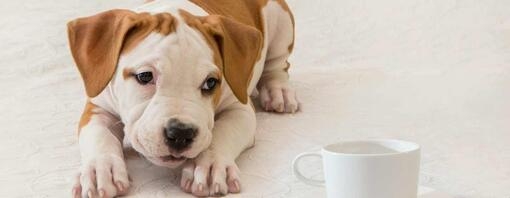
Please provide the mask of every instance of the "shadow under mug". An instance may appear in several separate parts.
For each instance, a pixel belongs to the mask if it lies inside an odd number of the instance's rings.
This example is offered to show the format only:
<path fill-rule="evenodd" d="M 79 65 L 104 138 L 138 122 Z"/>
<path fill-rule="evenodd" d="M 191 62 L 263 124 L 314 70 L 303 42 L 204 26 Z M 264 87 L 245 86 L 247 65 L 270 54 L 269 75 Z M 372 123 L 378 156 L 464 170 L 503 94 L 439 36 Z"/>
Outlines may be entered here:
<path fill-rule="evenodd" d="M 300 180 L 308 184 L 318 186 L 326 186 L 327 197 L 334 198 L 416 198 L 417 196 L 419 165 L 420 163 L 420 146 L 415 143 L 405 141 L 388 139 L 378 139 L 374 140 L 346 141 L 328 145 L 322 148 L 321 152 L 306 152 L 299 155 L 293 160 L 293 171 L 295 176 Z M 324 176 L 324 180 L 315 180 L 303 176 L 299 170 L 299 163 L 302 158 L 313 156 L 322 158 Z"/>

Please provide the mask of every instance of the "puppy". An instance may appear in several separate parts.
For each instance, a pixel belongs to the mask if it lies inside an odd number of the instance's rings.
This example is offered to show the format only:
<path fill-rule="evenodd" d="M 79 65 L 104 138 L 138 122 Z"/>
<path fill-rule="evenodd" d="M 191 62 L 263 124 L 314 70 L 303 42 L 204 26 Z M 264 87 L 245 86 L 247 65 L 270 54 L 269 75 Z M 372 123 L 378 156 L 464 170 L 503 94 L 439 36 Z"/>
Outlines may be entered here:
<path fill-rule="evenodd" d="M 242 151 L 253 145 L 256 119 L 249 94 L 257 91 L 261 106 L 267 111 L 293 113 L 298 110 L 298 101 L 294 91 L 289 85 L 287 71 L 289 67 L 287 60 L 293 48 L 294 33 L 293 16 L 284 0 L 162 0 L 148 3 L 136 10 L 111 10 L 89 17 L 79 18 L 68 23 L 68 34 L 71 53 L 83 80 L 88 99 L 79 124 L 79 144 L 82 160 L 82 166 L 73 191 L 73 197 L 111 197 L 127 193 L 130 184 L 123 154 L 123 138 L 138 152 L 157 165 L 171 168 L 182 167 L 181 188 L 185 191 L 197 196 L 213 196 L 241 192 L 239 170 L 235 161 Z"/>

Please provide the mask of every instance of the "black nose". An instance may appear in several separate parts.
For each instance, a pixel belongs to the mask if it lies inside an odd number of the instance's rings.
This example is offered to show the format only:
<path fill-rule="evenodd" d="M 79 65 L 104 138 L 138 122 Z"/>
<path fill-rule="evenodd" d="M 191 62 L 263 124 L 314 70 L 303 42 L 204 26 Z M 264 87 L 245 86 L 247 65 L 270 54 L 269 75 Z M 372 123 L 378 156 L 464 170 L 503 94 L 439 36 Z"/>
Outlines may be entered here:
<path fill-rule="evenodd" d="M 177 119 L 170 119 L 167 123 L 167 125 L 164 130 L 164 135 L 167 145 L 171 148 L 177 151 L 179 151 L 184 149 L 188 147 L 193 141 L 197 134 L 197 127 L 191 124 L 187 124 L 182 122 Z"/>

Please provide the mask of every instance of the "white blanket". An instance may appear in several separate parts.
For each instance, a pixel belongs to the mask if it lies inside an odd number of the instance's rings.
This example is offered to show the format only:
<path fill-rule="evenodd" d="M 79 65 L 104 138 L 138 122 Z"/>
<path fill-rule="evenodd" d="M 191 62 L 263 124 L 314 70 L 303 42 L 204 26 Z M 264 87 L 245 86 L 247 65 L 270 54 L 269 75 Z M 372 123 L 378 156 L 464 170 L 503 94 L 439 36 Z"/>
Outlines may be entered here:
<path fill-rule="evenodd" d="M 294 115 L 283 115 L 259 112 L 256 146 L 243 154 L 238 160 L 242 173 L 243 193 L 231 197 L 324 197 L 324 189 L 303 184 L 292 176 L 290 166 L 292 158 L 300 152 L 317 150 L 321 145 L 347 139 L 374 138 L 396 138 L 414 141 L 422 145 L 420 184 L 460 197 L 485 198 L 510 198 L 510 1 L 406 0 L 383 1 L 335 0 L 288 0 L 296 19 L 296 42 L 290 73 L 303 106 L 302 111 Z M 72 179 L 80 164 L 76 128 L 85 100 L 84 89 L 67 47 L 66 22 L 75 17 L 89 15 L 106 9 L 133 7 L 141 4 L 141 0 L 72 0 L 3 0 L 0 9 L 0 178 L 0 197 L 69 197 Z M 133 182 L 129 197 L 189 197 L 176 186 L 177 173 L 154 166 L 134 155 L 128 155 L 128 164 Z M 311 159 L 305 163 L 303 172 L 312 177 L 322 177 L 319 161 Z"/>

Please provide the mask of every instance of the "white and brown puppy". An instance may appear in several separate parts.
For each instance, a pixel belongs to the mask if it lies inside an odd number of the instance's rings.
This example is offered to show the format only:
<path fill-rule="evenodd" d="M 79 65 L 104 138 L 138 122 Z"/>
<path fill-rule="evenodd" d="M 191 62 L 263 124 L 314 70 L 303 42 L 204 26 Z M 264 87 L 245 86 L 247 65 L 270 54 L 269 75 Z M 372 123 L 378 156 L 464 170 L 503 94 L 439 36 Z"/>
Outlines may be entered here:
<path fill-rule="evenodd" d="M 181 189 L 198 196 L 221 195 L 240 192 L 239 171 L 235 161 L 242 151 L 254 144 L 255 116 L 249 94 L 258 89 L 261 106 L 268 111 L 293 113 L 299 108 L 295 93 L 288 83 L 288 57 L 292 50 L 294 37 L 293 16 L 284 0 L 167 0 L 148 3 L 136 10 L 113 10 L 69 22 L 68 29 L 70 47 L 74 59 L 84 81 L 86 92 L 89 98 L 79 125 L 79 143 L 82 159 L 82 167 L 73 192 L 74 197 L 111 197 L 126 193 L 129 187 L 128 175 L 124 159 L 122 142 L 125 137 L 135 150 L 157 165 L 173 168 L 183 165 Z"/>

